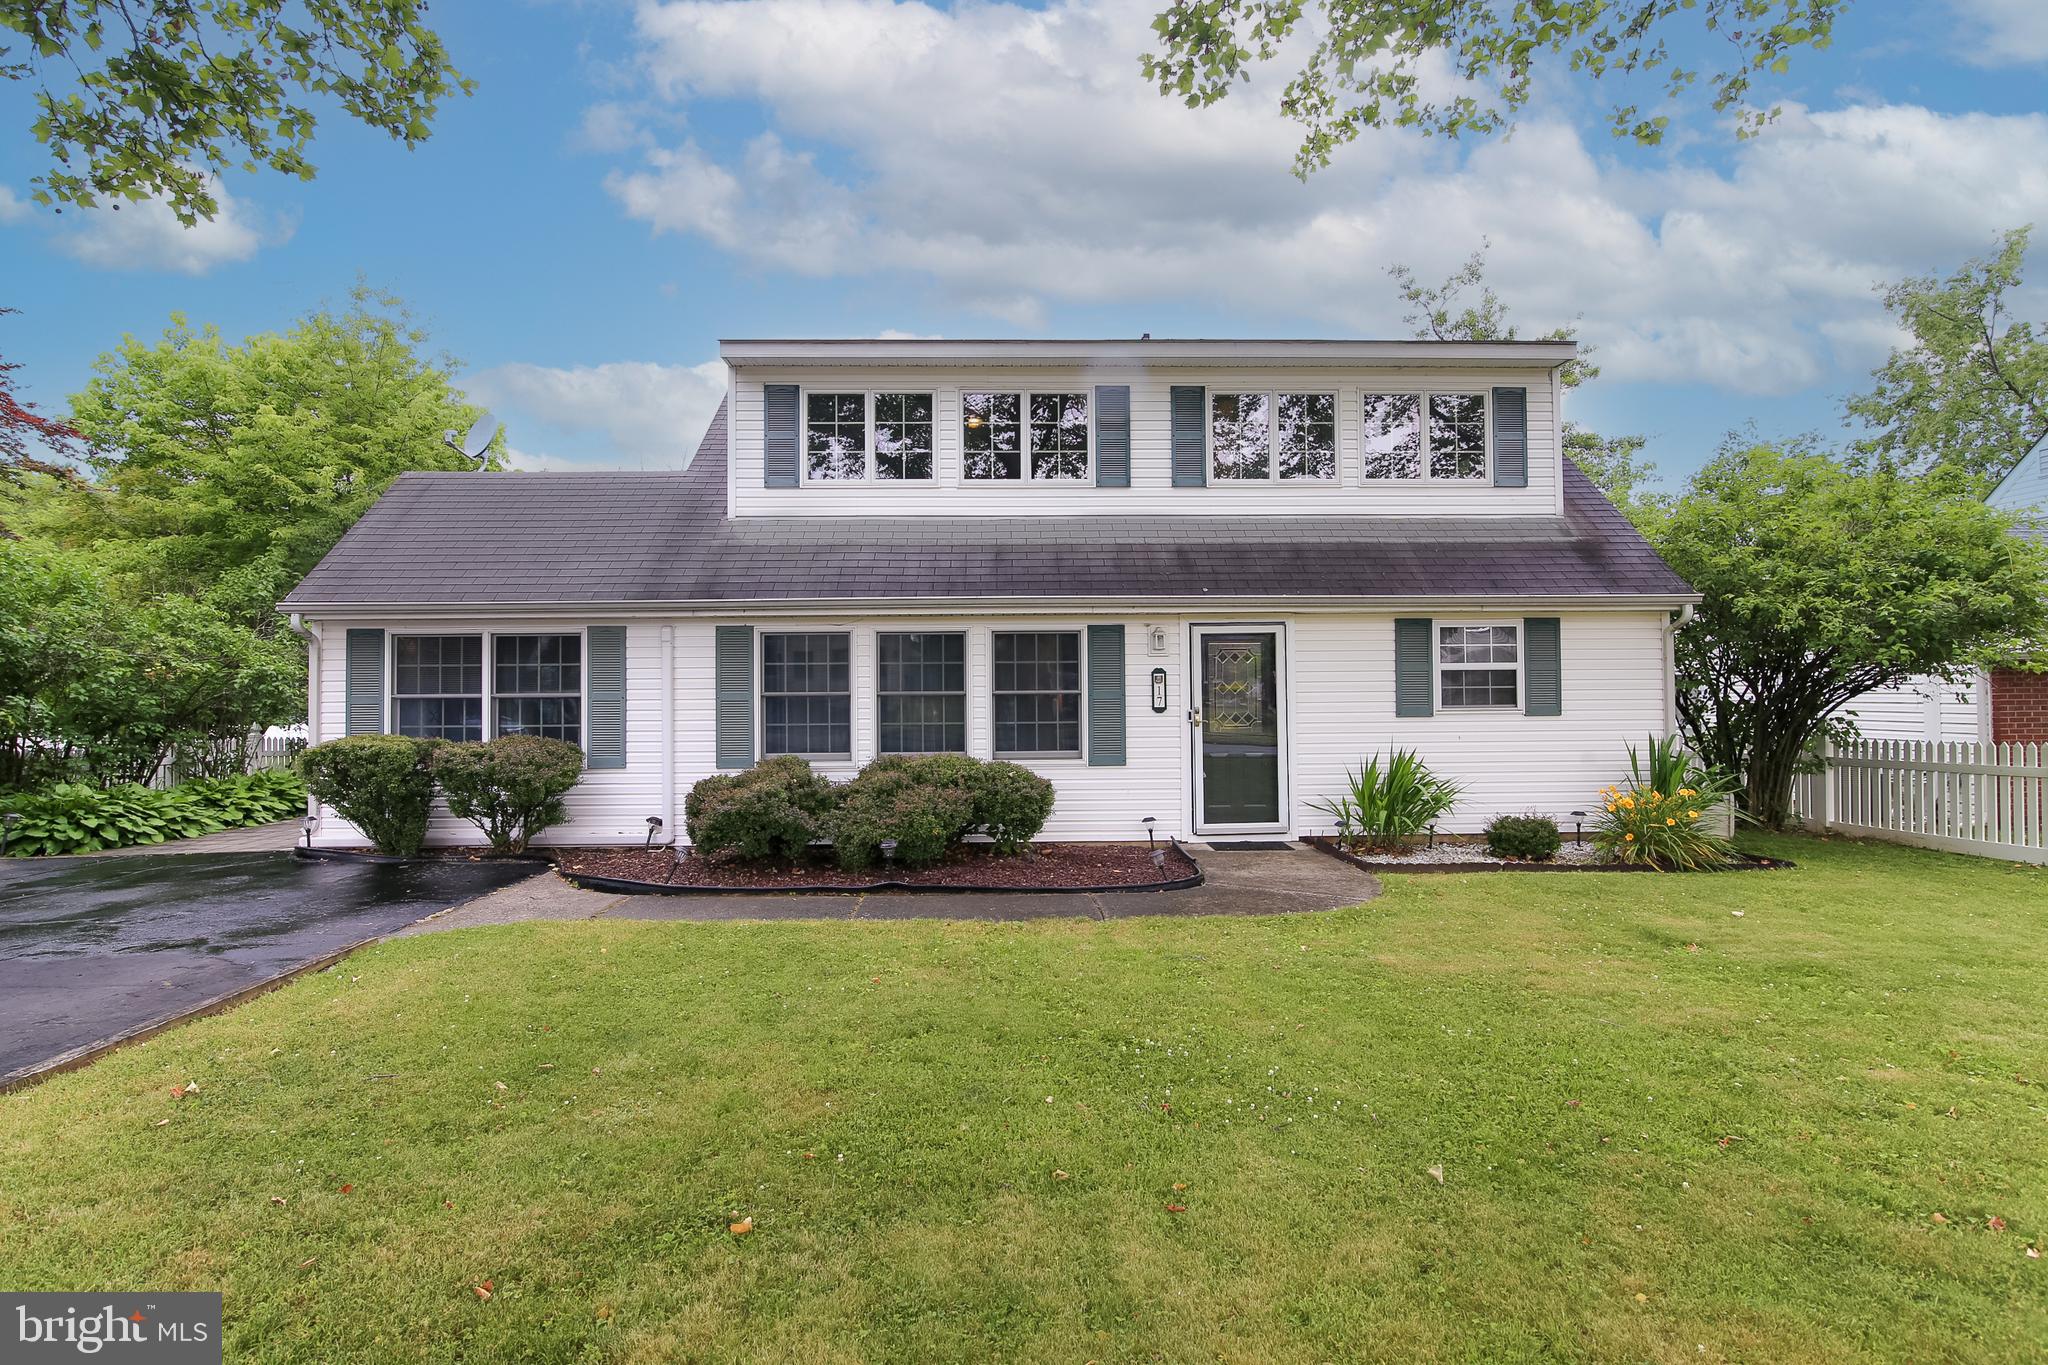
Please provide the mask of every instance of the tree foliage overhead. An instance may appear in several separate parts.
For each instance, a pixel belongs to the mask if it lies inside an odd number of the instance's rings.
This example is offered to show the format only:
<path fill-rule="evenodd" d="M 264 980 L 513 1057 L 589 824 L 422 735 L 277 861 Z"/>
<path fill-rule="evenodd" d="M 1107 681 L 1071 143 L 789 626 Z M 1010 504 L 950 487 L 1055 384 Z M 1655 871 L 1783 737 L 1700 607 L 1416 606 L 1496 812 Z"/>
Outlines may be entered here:
<path fill-rule="evenodd" d="M 402 471 L 474 467 L 442 438 L 467 429 L 482 414 L 453 387 L 454 361 L 425 351 L 427 338 L 394 299 L 358 286 L 345 310 L 315 310 L 284 333 L 260 334 L 233 345 L 211 327 L 195 329 L 179 317 L 156 343 L 129 338 L 98 361 L 94 379 L 72 401 L 72 423 L 87 441 L 90 484 L 50 482 L 34 490 L 10 521 L 22 532 L 88 552 L 122 589 L 136 595 L 170 591 L 210 597 L 239 619 L 268 630 L 275 622 L 271 606 L 323 555 Z"/>
<path fill-rule="evenodd" d="M 2030 227 L 2005 232 L 1994 255 L 1969 261 L 1944 280 L 1931 276 L 1905 279 L 1884 291 L 1885 306 L 1914 339 L 1911 348 L 1895 352 L 1876 373 L 1874 389 L 1848 402 L 1849 416 L 1871 431 L 1855 444 L 1861 456 L 1887 467 L 1918 471 L 1941 466 L 1957 468 L 1991 487 L 2048 439 L 2048 332 L 2012 315 L 2011 295 L 2020 290 Z"/>
<path fill-rule="evenodd" d="M 427 138 L 442 97 L 474 90 L 453 66 L 439 35 L 425 23 L 426 0 L 0 0 L 0 39 L 0 76 L 33 86 L 37 115 L 31 128 L 56 165 L 33 181 L 38 202 L 92 206 L 108 198 L 164 200 L 187 226 L 218 211 L 210 177 L 234 165 L 250 172 L 265 167 L 309 181 L 317 169 L 307 156 L 318 120 L 305 99 L 323 96 L 361 123 L 411 147 Z"/>
<path fill-rule="evenodd" d="M 21 366 L 0 356 L 0 481 L 18 485 L 22 474 L 33 473 L 62 476 L 69 468 L 60 460 L 76 456 L 80 434 L 67 423 L 36 411 L 34 404 L 19 398 L 15 391 L 13 375 Z M 0 307 L 0 317 L 17 311 L 10 308 Z"/>
<path fill-rule="evenodd" d="M 1686 493 L 1653 512 L 1647 534 L 1669 564 L 1705 597 L 1694 620 L 1676 636 L 1680 719 L 1696 752 L 1713 767 L 1742 777 L 1744 810 L 1767 825 L 1782 825 L 1789 813 L 1791 783 L 1804 754 L 1840 706 L 1867 691 L 1928 674 L 1950 679 L 2020 637 L 2039 633 L 2048 617 L 2048 552 L 2010 533 L 2013 520 L 1982 503 L 1969 476 L 1945 468 L 1916 478 L 1888 469 L 1855 470 L 1804 446 L 1781 448 L 1732 441 L 1694 476 Z"/>
<path fill-rule="evenodd" d="M 1434 135 L 1492 134 L 1508 126 L 1530 98 L 1538 59 L 1553 58 L 1587 79 L 1652 77 L 1672 99 L 1696 87 L 1702 73 L 1673 59 L 1672 40 L 1710 40 L 1726 55 L 1707 83 L 1715 111 L 1738 111 L 1738 133 L 1754 134 L 1778 112 L 1751 103 L 1756 78 L 1784 73 L 1800 47 L 1825 47 L 1848 0 L 1497 0 L 1267 0 L 1175 0 L 1155 17 L 1156 48 L 1140 58 L 1144 77 L 1191 107 L 1205 107 L 1226 97 L 1253 67 L 1306 47 L 1308 53 L 1283 92 L 1281 109 L 1305 129 L 1295 168 L 1304 176 L 1329 164 L 1335 151 L 1368 129 L 1409 126 Z M 1624 102 L 1611 110 L 1612 132 L 1648 145 L 1662 141 L 1669 119 Z M 1440 57 L 1458 84 L 1429 69 Z"/>

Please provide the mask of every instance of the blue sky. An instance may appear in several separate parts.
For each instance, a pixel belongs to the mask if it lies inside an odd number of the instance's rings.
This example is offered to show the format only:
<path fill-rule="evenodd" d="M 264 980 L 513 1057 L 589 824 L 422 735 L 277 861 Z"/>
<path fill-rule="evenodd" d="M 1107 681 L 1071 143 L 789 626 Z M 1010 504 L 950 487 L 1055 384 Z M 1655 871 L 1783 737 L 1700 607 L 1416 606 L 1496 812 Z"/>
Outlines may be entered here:
<path fill-rule="evenodd" d="M 1607 135 L 1605 91 L 1549 80 L 1512 139 L 1447 143 L 1398 132 L 1367 137 L 1305 186 L 1287 174 L 1294 138 L 1266 78 L 1199 114 L 1149 93 L 1135 71 L 1150 11 L 1143 0 L 939 7 L 874 0 L 733 0 L 729 3 L 509 3 L 437 5 L 435 21 L 479 93 L 445 106 L 430 142 L 410 153 L 328 111 L 315 146 L 316 181 L 232 176 L 221 221 L 186 232 L 153 206 L 54 217 L 25 199 L 40 164 L 22 89 L 0 87 L 0 305 L 0 355 L 23 362 L 28 395 L 55 412 L 121 334 L 156 335 L 175 310 L 237 336 L 278 327 L 363 278 L 406 297 L 530 465 L 661 467 L 684 459 L 716 398 L 715 341 L 723 335 L 1402 335 L 1385 266 L 1404 261 L 1434 279 L 1490 241 L 1490 277 L 1530 331 L 1577 319 L 1606 373 L 1572 399 L 1571 415 L 1602 430 L 1647 432 L 1660 468 L 1681 474 L 1747 421 L 1769 432 L 1838 429 L 1839 404 L 1895 341 L 1871 286 L 1901 274 L 1947 270 L 1987 248 L 2000 228 L 2048 219 L 2048 5 L 2035 0 L 1864 1 L 1847 11 L 1832 51 L 1802 54 L 1774 94 L 1787 112 L 1763 137 L 1739 143 L 1709 111 L 1687 106 L 1668 146 L 1643 150 Z"/>

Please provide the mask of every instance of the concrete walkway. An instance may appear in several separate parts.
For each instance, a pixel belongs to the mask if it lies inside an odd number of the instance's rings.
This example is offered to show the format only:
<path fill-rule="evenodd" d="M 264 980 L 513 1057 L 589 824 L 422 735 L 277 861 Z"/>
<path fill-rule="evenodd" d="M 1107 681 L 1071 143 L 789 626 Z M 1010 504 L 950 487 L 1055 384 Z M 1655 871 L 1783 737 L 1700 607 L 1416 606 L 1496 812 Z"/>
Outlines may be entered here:
<path fill-rule="evenodd" d="M 226 830 L 194 838 L 151 845 L 130 846 L 81 856 L 97 857 L 159 856 L 166 855 L 288 851 L 298 842 L 302 827 L 299 818 L 267 824 Z"/>
<path fill-rule="evenodd" d="M 1101 921 L 1142 916 L 1247 915 L 1324 911 L 1361 904 L 1380 894 L 1377 878 L 1307 847 L 1251 851 L 1201 850 L 1191 850 L 1206 876 L 1203 886 L 1174 892 L 1058 893 L 894 893 L 827 895 L 627 895 L 578 889 L 552 873 L 510 886 L 407 927 L 400 935 L 536 920 L 626 919 L 704 921 L 954 919 L 988 921 L 1020 921 L 1051 918 L 1089 918 Z"/>

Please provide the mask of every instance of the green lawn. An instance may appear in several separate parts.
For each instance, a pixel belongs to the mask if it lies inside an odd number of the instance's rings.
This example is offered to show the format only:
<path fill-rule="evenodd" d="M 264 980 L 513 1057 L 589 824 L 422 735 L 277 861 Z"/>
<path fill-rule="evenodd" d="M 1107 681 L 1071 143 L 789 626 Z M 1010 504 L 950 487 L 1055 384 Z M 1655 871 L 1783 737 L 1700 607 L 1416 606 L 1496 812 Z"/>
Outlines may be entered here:
<path fill-rule="evenodd" d="M 1397 877 L 1371 906 L 1318 916 L 1048 924 L 539 924 L 408 939 L 0 1102 L 0 1286 L 224 1289 L 230 1360 L 1407 1360 L 2039 1360 L 2048 1336 L 2048 1250 L 2048 871 L 1894 848 L 1785 839 L 1754 845 L 1802 863 L 1775 875 Z"/>

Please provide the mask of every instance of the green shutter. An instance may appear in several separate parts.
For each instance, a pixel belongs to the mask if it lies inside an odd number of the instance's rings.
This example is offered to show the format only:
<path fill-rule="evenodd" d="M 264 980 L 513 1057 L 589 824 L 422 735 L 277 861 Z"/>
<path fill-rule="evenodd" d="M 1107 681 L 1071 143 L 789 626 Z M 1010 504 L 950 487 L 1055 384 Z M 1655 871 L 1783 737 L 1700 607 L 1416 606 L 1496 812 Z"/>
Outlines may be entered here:
<path fill-rule="evenodd" d="M 1561 670 L 1561 622 L 1557 617 L 1524 618 L 1523 627 L 1523 650 L 1525 686 L 1525 713 L 1533 717 L 1554 717 L 1562 715 Z"/>
<path fill-rule="evenodd" d="M 1102 385 L 1095 388 L 1096 426 L 1096 484 L 1100 487 L 1130 487 L 1130 389 L 1124 385 Z"/>
<path fill-rule="evenodd" d="M 1526 487 L 1528 482 L 1527 438 L 1527 389 L 1519 387 L 1497 387 L 1492 390 L 1493 408 L 1493 484 L 1497 487 Z"/>
<path fill-rule="evenodd" d="M 754 763 L 754 631 L 752 626 L 717 626 L 716 631 L 715 685 L 715 737 L 717 766 L 726 769 L 745 769 Z"/>
<path fill-rule="evenodd" d="M 796 488 L 799 483 L 799 387 L 791 384 L 769 384 L 764 386 L 764 486 Z"/>
<path fill-rule="evenodd" d="M 586 764 L 590 769 L 618 769 L 626 767 L 626 630 L 625 626 L 590 626 L 586 633 L 586 682 L 588 701 Z"/>
<path fill-rule="evenodd" d="M 1172 484 L 1176 487 L 1197 487 L 1206 485 L 1207 465 L 1205 430 L 1205 389 L 1201 386 L 1174 386 L 1170 388 L 1171 448 Z"/>
<path fill-rule="evenodd" d="M 1125 627 L 1120 624 L 1100 624 L 1087 627 L 1088 763 L 1092 766 L 1124 766 L 1126 759 Z"/>
<path fill-rule="evenodd" d="M 385 632 L 380 629 L 348 629 L 345 641 L 345 735 L 385 733 L 387 727 L 384 711 L 384 664 Z"/>
<path fill-rule="evenodd" d="M 1432 620 L 1424 618 L 1400 618 L 1395 620 L 1395 714 L 1399 717 L 1425 717 L 1433 715 Z"/>

